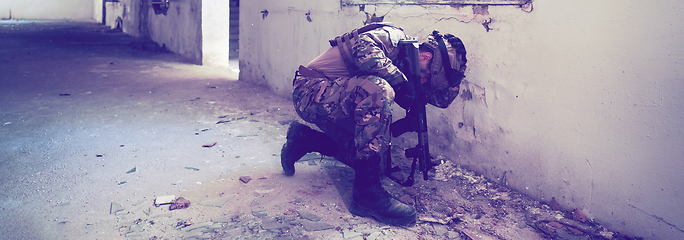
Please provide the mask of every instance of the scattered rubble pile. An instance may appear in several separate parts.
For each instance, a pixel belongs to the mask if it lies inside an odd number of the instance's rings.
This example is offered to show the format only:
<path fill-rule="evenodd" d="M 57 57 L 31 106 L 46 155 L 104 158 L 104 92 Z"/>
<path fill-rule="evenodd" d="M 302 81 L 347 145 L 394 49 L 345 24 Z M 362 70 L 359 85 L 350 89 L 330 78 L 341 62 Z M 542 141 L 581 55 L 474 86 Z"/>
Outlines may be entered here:
<path fill-rule="evenodd" d="M 354 170 L 334 160 L 310 154 L 297 164 L 297 175 L 288 178 L 281 173 L 267 173 L 261 176 L 244 176 L 222 182 L 216 198 L 193 200 L 193 204 L 181 197 L 161 196 L 154 204 L 136 203 L 128 211 L 120 204 L 112 203 L 112 212 L 119 220 L 118 230 L 128 239 L 365 239 L 460 239 L 464 240 L 517 239 L 617 239 L 622 240 L 635 239 L 607 229 L 589 219 L 578 210 L 566 212 L 560 210 L 557 206 L 547 205 L 530 199 L 504 186 L 490 181 L 446 159 L 430 173 L 431 181 L 418 180 L 414 186 L 405 188 L 387 179 L 382 183 L 397 199 L 416 206 L 419 214 L 416 224 L 408 226 L 388 226 L 371 219 L 354 216 L 348 212 L 349 200 Z M 167 204 L 180 203 L 188 203 L 178 210 L 162 208 Z"/>

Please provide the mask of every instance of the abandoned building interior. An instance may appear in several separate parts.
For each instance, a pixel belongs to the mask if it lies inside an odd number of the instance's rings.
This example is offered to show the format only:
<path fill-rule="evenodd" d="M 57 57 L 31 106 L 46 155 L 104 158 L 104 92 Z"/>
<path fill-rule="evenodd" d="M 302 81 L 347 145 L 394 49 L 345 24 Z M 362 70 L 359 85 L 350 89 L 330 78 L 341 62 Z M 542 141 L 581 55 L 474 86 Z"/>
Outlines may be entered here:
<path fill-rule="evenodd" d="M 28 0 L 0 2 L 0 223 L 0 239 L 655 239 L 684 239 L 684 144 L 684 1 L 432 0 Z M 292 80 L 296 69 L 330 48 L 329 40 L 372 22 L 390 22 L 422 42 L 434 30 L 459 36 L 467 50 L 467 69 L 457 99 L 447 108 L 426 107 L 430 154 L 439 163 L 424 181 L 420 172 L 414 186 L 404 188 L 384 178 L 385 187 L 400 201 L 417 206 L 418 218 L 413 226 L 390 226 L 348 213 L 353 170 L 332 158 L 310 152 L 298 163 L 295 176 L 285 176 L 279 160 L 288 127 L 294 121 L 302 122 L 292 106 Z M 416 135 L 406 134 L 392 139 L 394 162 L 406 175 L 413 159 L 402 158 L 401 151 L 418 143 Z M 163 199 L 192 202 L 174 210 Z M 406 113 L 398 106 L 392 106 L 395 121 Z"/>

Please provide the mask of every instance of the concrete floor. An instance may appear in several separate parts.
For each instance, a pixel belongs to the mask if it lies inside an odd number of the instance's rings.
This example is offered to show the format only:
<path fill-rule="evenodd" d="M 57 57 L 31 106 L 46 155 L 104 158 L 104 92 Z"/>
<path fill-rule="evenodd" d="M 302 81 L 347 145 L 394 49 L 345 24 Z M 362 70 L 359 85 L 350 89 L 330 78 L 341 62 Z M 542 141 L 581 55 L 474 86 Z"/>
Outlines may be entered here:
<path fill-rule="evenodd" d="M 280 171 L 279 155 L 288 121 L 295 119 L 290 101 L 273 95 L 268 90 L 237 81 L 237 73 L 228 69 L 215 69 L 188 64 L 176 54 L 141 49 L 136 39 L 94 23 L 17 21 L 1 21 L 0 26 L 0 198 L 1 216 L 0 239 L 112 239 L 121 236 L 116 230 L 117 218 L 109 214 L 111 202 L 126 204 L 152 199 L 156 196 L 179 193 L 221 179 L 258 170 Z M 210 149 L 202 145 L 214 142 L 218 143 Z"/>

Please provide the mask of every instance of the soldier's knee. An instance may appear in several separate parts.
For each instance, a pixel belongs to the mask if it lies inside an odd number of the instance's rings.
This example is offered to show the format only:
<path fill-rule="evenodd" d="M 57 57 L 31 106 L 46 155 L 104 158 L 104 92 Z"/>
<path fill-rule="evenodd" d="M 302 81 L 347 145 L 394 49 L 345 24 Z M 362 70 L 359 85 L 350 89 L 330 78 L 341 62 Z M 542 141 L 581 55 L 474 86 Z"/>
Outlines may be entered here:
<path fill-rule="evenodd" d="M 382 101 L 393 101 L 395 94 L 394 90 L 390 84 L 383 78 L 378 76 L 372 75 L 368 75 L 370 76 L 366 76 L 366 80 L 372 83 L 376 87 L 373 91 L 369 91 L 371 94 L 380 96 L 382 97 Z"/>

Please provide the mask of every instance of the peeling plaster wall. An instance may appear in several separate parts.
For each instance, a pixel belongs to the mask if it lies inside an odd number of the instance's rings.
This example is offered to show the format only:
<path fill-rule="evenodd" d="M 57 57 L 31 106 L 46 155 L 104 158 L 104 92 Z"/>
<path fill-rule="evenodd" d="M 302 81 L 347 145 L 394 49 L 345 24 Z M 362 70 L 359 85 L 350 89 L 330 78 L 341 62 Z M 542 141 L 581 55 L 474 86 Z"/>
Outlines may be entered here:
<path fill-rule="evenodd" d="M 656 3 L 632 0 L 605 2 L 582 0 L 564 2 L 537 0 L 530 9 L 507 6 L 471 7 L 366 5 L 365 12 L 386 15 L 384 19 L 404 27 L 411 36 L 423 37 L 434 29 L 455 34 L 463 40 L 468 50 L 468 69 L 459 99 L 446 110 L 428 108 L 432 155 L 442 155 L 546 203 L 553 197 L 566 209 L 580 208 L 584 213 L 614 230 L 646 239 L 684 239 L 684 180 L 681 176 L 684 152 L 684 94 L 684 48 L 680 45 L 684 35 L 684 27 L 681 23 L 684 1 L 663 0 Z M 281 96 L 290 97 L 293 73 L 298 65 L 305 64 L 328 48 L 327 40 L 361 25 L 367 16 L 358 6 L 342 7 L 337 0 L 264 0 L 242 2 L 240 16 L 240 79 L 268 86 Z M 411 143 L 412 139 L 402 138 L 395 141 L 402 144 Z M 396 120 L 402 113 L 397 109 Z"/>
<path fill-rule="evenodd" d="M 117 19 L 121 19 L 121 29 L 128 34 L 135 37 L 144 37 L 148 35 L 147 25 L 145 20 L 147 14 L 154 14 L 152 10 L 146 11 L 146 9 L 149 8 L 149 0 L 119 0 L 119 2 L 105 2 L 105 24 L 112 28 L 116 28 L 117 24 Z M 97 16 L 97 9 L 96 12 L 96 21 L 101 22 L 102 18 L 101 14 Z M 102 2 L 102 0 L 94 0 L 97 6 L 97 2 Z M 148 7 L 144 8 L 145 1 L 148 5 Z M 102 8 L 98 10 L 102 13 Z"/>
<path fill-rule="evenodd" d="M 160 45 L 165 46 L 167 50 L 180 54 L 188 58 L 192 63 L 218 67 L 228 67 L 229 52 L 229 0 L 187 0 L 171 1 L 171 5 L 166 14 L 156 14 L 149 0 L 119 0 L 119 2 L 106 2 L 105 24 L 113 28 L 117 28 L 117 19 L 121 22 L 121 29 L 126 33 L 135 37 L 148 38 Z M 94 0 L 96 7 L 94 18 L 101 23 L 102 17 L 102 0 Z"/>
<path fill-rule="evenodd" d="M 177 1 L 172 1 L 169 9 L 167 15 L 159 14 L 155 14 L 151 6 L 149 9 L 149 34 L 152 40 L 162 45 L 171 51 L 186 57 L 196 64 L 202 64 L 202 0 L 181 0 Z"/>
<path fill-rule="evenodd" d="M 197 64 L 202 64 L 202 0 L 179 0 L 170 2 L 170 7 L 165 14 L 156 14 L 151 4 L 151 0 L 119 0 L 119 2 L 110 2 L 106 3 L 106 24 L 113 28 L 116 26 L 116 19 L 120 18 L 122 21 L 122 30 L 126 33 L 133 36 L 143 38 L 148 38 L 153 41 L 166 48 L 166 50 L 179 54 L 187 58 L 191 62 Z"/>
<path fill-rule="evenodd" d="M 64 19 L 86 21 L 92 21 L 94 15 L 93 10 L 94 8 L 92 0 L 63 0 L 59 1 L 47 0 L 4 0 L 0 2 L 0 19 L 44 19 L 49 20 L 60 19 Z"/>

